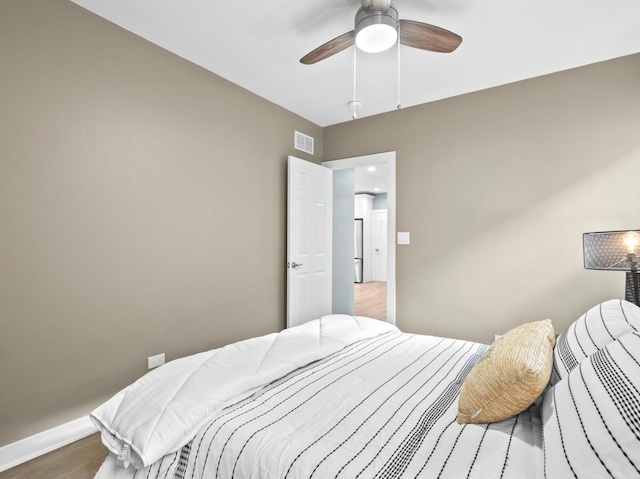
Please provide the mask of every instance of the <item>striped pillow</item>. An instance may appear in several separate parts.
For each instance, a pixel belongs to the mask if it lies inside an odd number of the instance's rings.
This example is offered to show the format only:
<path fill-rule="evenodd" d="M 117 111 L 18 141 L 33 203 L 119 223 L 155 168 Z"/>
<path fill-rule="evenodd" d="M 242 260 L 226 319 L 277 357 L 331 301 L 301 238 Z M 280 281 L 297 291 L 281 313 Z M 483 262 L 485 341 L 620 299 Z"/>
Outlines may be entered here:
<path fill-rule="evenodd" d="M 633 331 L 640 331 L 640 307 L 623 300 L 610 300 L 592 308 L 577 320 L 562 334 L 557 339 L 554 351 L 554 365 L 550 383 L 555 384 L 565 377 L 580 364 L 583 360 L 626 333 Z"/>
<path fill-rule="evenodd" d="M 544 478 L 549 479 L 584 478 L 640 478 L 640 332 L 632 331 L 611 342 L 575 367 L 565 378 L 544 394 L 542 405 L 544 468 Z"/>

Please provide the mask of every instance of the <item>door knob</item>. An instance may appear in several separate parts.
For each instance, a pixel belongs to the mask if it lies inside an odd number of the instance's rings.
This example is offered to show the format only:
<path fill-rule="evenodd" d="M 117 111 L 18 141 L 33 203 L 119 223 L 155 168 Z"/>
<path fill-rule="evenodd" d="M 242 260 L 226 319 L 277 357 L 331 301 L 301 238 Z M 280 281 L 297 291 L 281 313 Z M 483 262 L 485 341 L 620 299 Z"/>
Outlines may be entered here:
<path fill-rule="evenodd" d="M 295 261 L 290 264 L 291 268 L 293 268 L 295 270 L 303 266 L 303 264 L 296 263 Z"/>

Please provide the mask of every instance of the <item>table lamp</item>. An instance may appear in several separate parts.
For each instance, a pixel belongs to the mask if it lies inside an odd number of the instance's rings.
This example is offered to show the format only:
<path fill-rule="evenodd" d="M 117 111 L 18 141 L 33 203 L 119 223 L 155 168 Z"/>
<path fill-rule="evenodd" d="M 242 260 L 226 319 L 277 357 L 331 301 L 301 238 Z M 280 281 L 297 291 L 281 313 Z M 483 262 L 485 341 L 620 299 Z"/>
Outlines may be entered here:
<path fill-rule="evenodd" d="M 625 300 L 640 306 L 639 293 L 639 281 L 638 264 L 640 260 L 640 230 L 627 230 L 623 231 L 590 232 L 583 235 L 584 268 L 589 269 L 620 271 L 626 271 L 626 281 Z"/>

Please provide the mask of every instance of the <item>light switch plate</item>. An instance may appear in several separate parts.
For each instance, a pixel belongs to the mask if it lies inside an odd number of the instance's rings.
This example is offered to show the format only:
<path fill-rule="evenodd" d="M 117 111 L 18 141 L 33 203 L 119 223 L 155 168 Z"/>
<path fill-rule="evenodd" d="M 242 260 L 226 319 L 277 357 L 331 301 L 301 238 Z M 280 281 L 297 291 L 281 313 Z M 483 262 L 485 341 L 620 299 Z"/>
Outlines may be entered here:
<path fill-rule="evenodd" d="M 400 245 L 406 245 L 410 244 L 410 233 L 408 232 L 398 232 L 397 235 L 397 244 Z"/>

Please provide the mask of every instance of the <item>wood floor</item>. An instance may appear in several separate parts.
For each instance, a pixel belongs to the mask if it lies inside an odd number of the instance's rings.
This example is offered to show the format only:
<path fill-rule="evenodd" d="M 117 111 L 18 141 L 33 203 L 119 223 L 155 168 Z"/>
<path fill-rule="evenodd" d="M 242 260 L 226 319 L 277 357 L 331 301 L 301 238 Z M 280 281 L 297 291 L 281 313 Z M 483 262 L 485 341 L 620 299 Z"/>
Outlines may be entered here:
<path fill-rule="evenodd" d="M 354 315 L 365 316 L 382 320 L 387 320 L 387 313 L 386 309 L 387 303 L 387 282 L 377 282 L 356 283 L 354 291 Z"/>
<path fill-rule="evenodd" d="M 0 473 L 0 479 L 92 479 L 105 458 L 108 451 L 102 444 L 98 432 L 71 444 L 8 470 Z"/>

